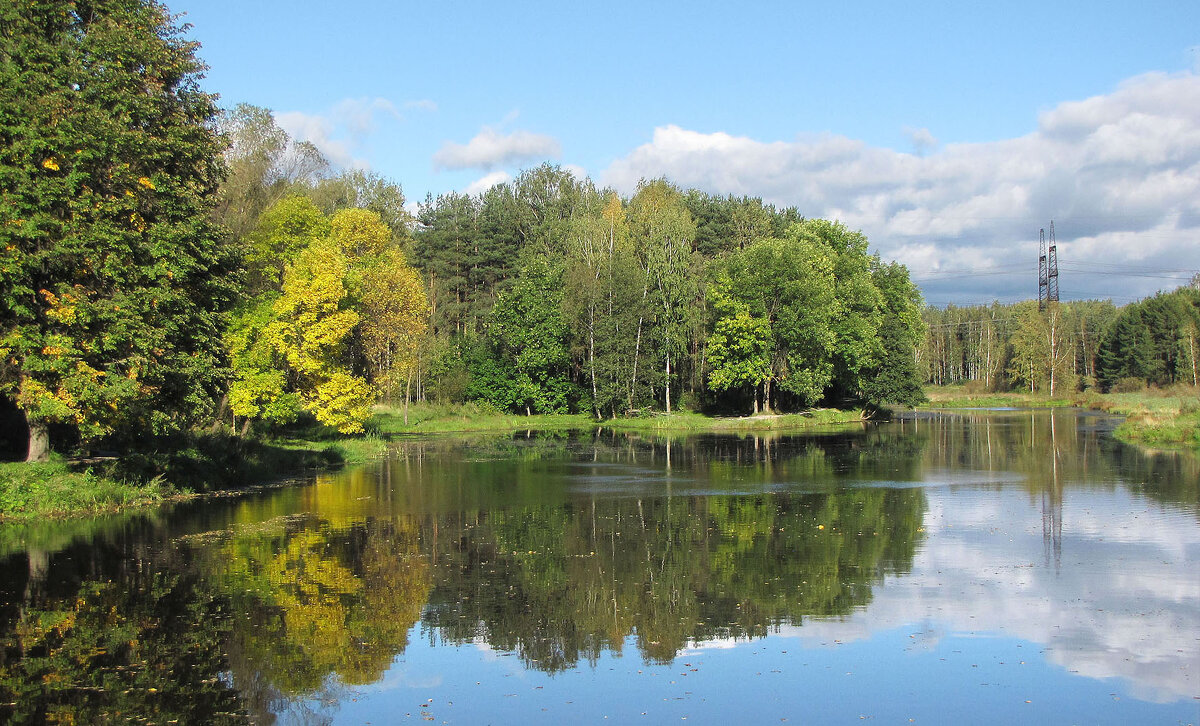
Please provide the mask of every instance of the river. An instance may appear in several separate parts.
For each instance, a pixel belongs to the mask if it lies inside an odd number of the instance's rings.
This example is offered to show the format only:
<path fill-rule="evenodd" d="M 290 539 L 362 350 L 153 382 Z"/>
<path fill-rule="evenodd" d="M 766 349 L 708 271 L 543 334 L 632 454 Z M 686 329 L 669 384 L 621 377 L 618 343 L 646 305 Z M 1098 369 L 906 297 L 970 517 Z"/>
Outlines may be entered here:
<path fill-rule="evenodd" d="M 1198 723 L 1200 714 L 1200 462 L 1188 453 L 1147 452 L 1112 439 L 1113 418 L 1090 411 L 951 411 L 829 432 L 661 437 L 604 430 L 400 439 L 385 462 L 239 495 L 210 497 L 99 520 L 0 526 L 0 723 L 129 723 L 717 723 Z"/>

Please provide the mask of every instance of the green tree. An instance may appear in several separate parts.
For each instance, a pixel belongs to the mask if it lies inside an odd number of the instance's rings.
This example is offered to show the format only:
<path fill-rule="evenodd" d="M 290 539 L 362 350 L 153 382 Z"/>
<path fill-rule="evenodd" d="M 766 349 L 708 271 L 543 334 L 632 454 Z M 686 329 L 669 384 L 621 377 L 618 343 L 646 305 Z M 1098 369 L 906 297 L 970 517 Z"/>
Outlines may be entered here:
<path fill-rule="evenodd" d="M 352 168 L 334 176 L 322 178 L 315 181 L 308 192 L 315 205 L 327 215 L 333 215 L 344 209 L 361 209 L 376 213 L 392 232 L 397 243 L 404 245 L 409 241 L 409 229 L 414 221 L 411 214 L 405 209 L 405 197 L 400 186 L 376 173 Z"/>
<path fill-rule="evenodd" d="M 762 403 L 764 411 L 772 408 L 772 385 L 795 396 L 802 406 L 814 405 L 822 396 L 833 377 L 833 350 L 837 339 L 833 324 L 838 311 L 833 273 L 836 258 L 828 246 L 804 237 L 761 240 L 729 256 L 725 263 L 732 295 L 746 303 L 752 316 L 765 319 L 771 328 L 770 373 L 762 381 Z"/>
<path fill-rule="evenodd" d="M 695 303 L 699 296 L 699 283 L 692 253 L 692 243 L 697 229 L 678 189 L 663 179 L 641 183 L 629 206 L 629 226 L 644 272 L 649 305 L 656 317 L 653 333 L 656 351 L 664 367 L 662 382 L 666 412 L 671 413 L 672 361 L 677 363 L 687 341 L 688 330 L 695 322 Z"/>
<path fill-rule="evenodd" d="M 835 282 L 836 313 L 831 322 L 835 340 L 832 356 L 833 372 L 832 393 L 838 403 L 862 398 L 861 386 L 868 372 L 877 368 L 881 354 L 879 331 L 882 320 L 881 310 L 883 302 L 871 276 L 872 259 L 868 253 L 868 240 L 861 232 L 851 231 L 840 223 L 821 219 L 811 219 L 792 226 L 787 233 L 788 238 L 804 239 L 827 246 L 834 255 L 833 275 Z"/>
<path fill-rule="evenodd" d="M 915 406 L 926 400 L 921 384 L 922 380 L 917 368 L 916 350 L 925 333 L 921 317 L 922 302 L 919 291 L 909 279 L 907 268 L 898 263 L 881 264 L 876 260 L 871 270 L 872 282 L 882 297 L 882 312 L 879 330 L 880 354 L 875 370 L 868 371 L 861 385 L 862 395 L 869 406 L 880 406 L 886 403 Z"/>
<path fill-rule="evenodd" d="M 284 130 L 278 127 L 270 110 L 248 104 L 239 104 L 232 109 L 222 112 L 218 118 L 218 128 L 228 145 L 224 153 L 228 173 L 220 188 L 214 213 L 215 218 L 236 237 L 243 237 L 257 225 L 261 214 L 280 199 L 310 187 L 328 171 L 328 162 L 310 142 L 294 142 Z"/>
<path fill-rule="evenodd" d="M 5 4 L 0 15 L 0 203 L 0 388 L 21 407 L 30 428 L 28 459 L 41 459 L 48 453 L 50 423 L 72 424 L 85 439 L 136 431 L 141 435 L 172 431 L 209 416 L 222 378 L 221 329 L 233 292 L 232 279 L 241 262 L 208 219 L 222 171 L 221 141 L 213 130 L 214 97 L 199 90 L 202 64 L 165 7 L 149 0 L 103 0 L 77 4 L 34 0 Z"/>
<path fill-rule="evenodd" d="M 1016 327 L 1010 339 L 1011 351 L 1008 368 L 1011 379 L 1015 385 L 1028 385 L 1030 392 L 1036 391 L 1039 384 L 1046 384 L 1049 374 L 1050 346 L 1050 327 L 1034 301 L 1026 301 L 1017 305 L 1014 314 L 1016 318 Z"/>
<path fill-rule="evenodd" d="M 261 420 L 276 424 L 286 424 L 295 420 L 301 410 L 300 399 L 291 388 L 286 360 L 266 333 L 276 319 L 274 306 L 278 299 L 278 293 L 265 295 L 240 308 L 233 317 L 225 336 L 232 374 L 227 393 L 229 405 L 236 428 L 238 416 L 243 418 L 243 433 L 253 420 Z"/>
<path fill-rule="evenodd" d="M 259 216 L 257 227 L 245 237 L 247 276 L 246 291 L 253 295 L 279 289 L 285 266 L 314 241 L 328 236 L 331 230 L 329 220 L 307 197 L 291 196 L 276 202 Z"/>
<path fill-rule="evenodd" d="M 489 370 L 480 372 L 480 385 L 475 388 L 476 395 L 501 409 L 516 410 L 524 408 L 526 413 L 563 413 L 569 411 L 579 394 L 570 379 L 569 329 L 563 310 L 562 272 L 540 258 L 528 261 L 512 288 L 500 295 L 489 319 L 488 336 L 493 352 Z"/>
<path fill-rule="evenodd" d="M 751 314 L 749 304 L 733 296 L 730 291 L 731 283 L 723 274 L 707 291 L 714 319 L 713 332 L 708 338 L 707 361 L 710 370 L 708 385 L 713 391 L 724 391 L 734 388 L 749 387 L 755 391 L 771 374 L 771 333 L 769 320 Z M 753 412 L 758 414 L 758 397 L 754 396 Z"/>

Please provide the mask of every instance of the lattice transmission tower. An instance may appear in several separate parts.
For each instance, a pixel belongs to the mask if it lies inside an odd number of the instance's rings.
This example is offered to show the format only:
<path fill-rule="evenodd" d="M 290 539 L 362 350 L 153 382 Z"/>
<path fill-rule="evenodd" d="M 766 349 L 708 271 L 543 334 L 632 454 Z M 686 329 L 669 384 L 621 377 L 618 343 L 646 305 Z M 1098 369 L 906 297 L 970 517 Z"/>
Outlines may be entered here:
<path fill-rule="evenodd" d="M 1039 284 L 1039 310 L 1045 310 L 1050 302 L 1059 302 L 1057 255 L 1053 220 L 1050 224 L 1049 246 L 1047 240 L 1045 229 L 1040 229 Z"/>

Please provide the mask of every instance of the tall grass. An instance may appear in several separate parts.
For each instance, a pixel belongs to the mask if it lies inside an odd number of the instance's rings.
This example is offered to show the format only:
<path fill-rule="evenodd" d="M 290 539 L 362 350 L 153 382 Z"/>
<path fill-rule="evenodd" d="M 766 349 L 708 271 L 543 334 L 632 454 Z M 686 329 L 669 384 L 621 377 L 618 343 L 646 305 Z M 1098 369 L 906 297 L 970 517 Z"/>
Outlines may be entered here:
<path fill-rule="evenodd" d="M 30 463 L 20 462 L 0 463 L 0 516 L 15 520 L 113 511 L 125 507 L 154 503 L 175 492 L 160 477 L 144 482 L 111 479 L 97 474 L 91 469 L 73 470 L 66 461 L 57 458 L 46 463 Z"/>

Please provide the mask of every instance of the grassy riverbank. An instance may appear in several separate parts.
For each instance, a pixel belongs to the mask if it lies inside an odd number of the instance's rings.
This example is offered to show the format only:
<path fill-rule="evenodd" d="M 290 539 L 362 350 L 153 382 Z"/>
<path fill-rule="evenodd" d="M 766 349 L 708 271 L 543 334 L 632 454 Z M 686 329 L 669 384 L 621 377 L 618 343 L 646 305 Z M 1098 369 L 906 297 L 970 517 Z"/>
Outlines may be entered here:
<path fill-rule="evenodd" d="M 629 432 L 682 433 L 785 430 L 861 422 L 863 412 L 820 409 L 803 413 L 738 417 L 712 417 L 690 412 L 658 414 L 598 421 L 586 414 L 517 416 L 470 404 L 447 406 L 422 404 L 410 406 L 407 425 L 402 406 L 378 406 L 365 436 L 349 437 L 319 426 L 295 429 L 283 435 L 238 437 L 225 433 L 195 435 L 182 439 L 161 442 L 155 451 L 132 453 L 116 458 L 71 461 L 60 457 L 44 464 L 0 463 L 0 521 L 95 514 L 160 502 L 173 496 L 223 489 L 238 489 L 317 469 L 326 469 L 366 462 L 384 455 L 391 439 L 397 436 L 511 431 L 588 429 L 601 426 Z"/>
<path fill-rule="evenodd" d="M 135 452 L 119 457 L 73 460 L 57 456 L 47 463 L 0 462 L 0 521 L 96 514 L 161 502 L 168 498 L 221 489 L 238 489 L 313 470 L 325 470 L 372 460 L 386 453 L 388 442 L 378 435 L 343 437 L 322 427 L 311 427 L 281 436 L 240 438 L 227 434 L 200 434 L 163 443 L 156 450 Z"/>
<path fill-rule="evenodd" d="M 726 432 L 793 429 L 861 421 L 864 415 L 858 410 L 817 409 L 796 414 L 764 414 L 740 417 L 717 417 L 686 411 L 669 414 L 662 413 L 598 420 L 587 414 L 516 415 L 501 413 L 471 404 L 450 406 L 416 405 L 410 407 L 408 425 L 404 424 L 403 407 L 378 407 L 369 427 L 382 435 L 502 431 L 585 429 L 599 426 L 624 431 L 688 432 Z"/>
<path fill-rule="evenodd" d="M 926 393 L 930 400 L 928 408 L 945 408 L 1010 407 L 1027 408 L 1069 406 L 1088 408 L 1126 416 L 1126 420 L 1116 429 L 1115 434 L 1120 439 L 1146 445 L 1200 447 L 1200 388 L 1188 386 L 1174 386 L 1166 389 L 1148 388 L 1140 391 L 1103 394 L 1096 391 L 1072 392 L 1068 395 L 1051 398 L 1045 395 L 1022 392 L 990 393 L 974 391 L 962 386 L 928 387 Z"/>

